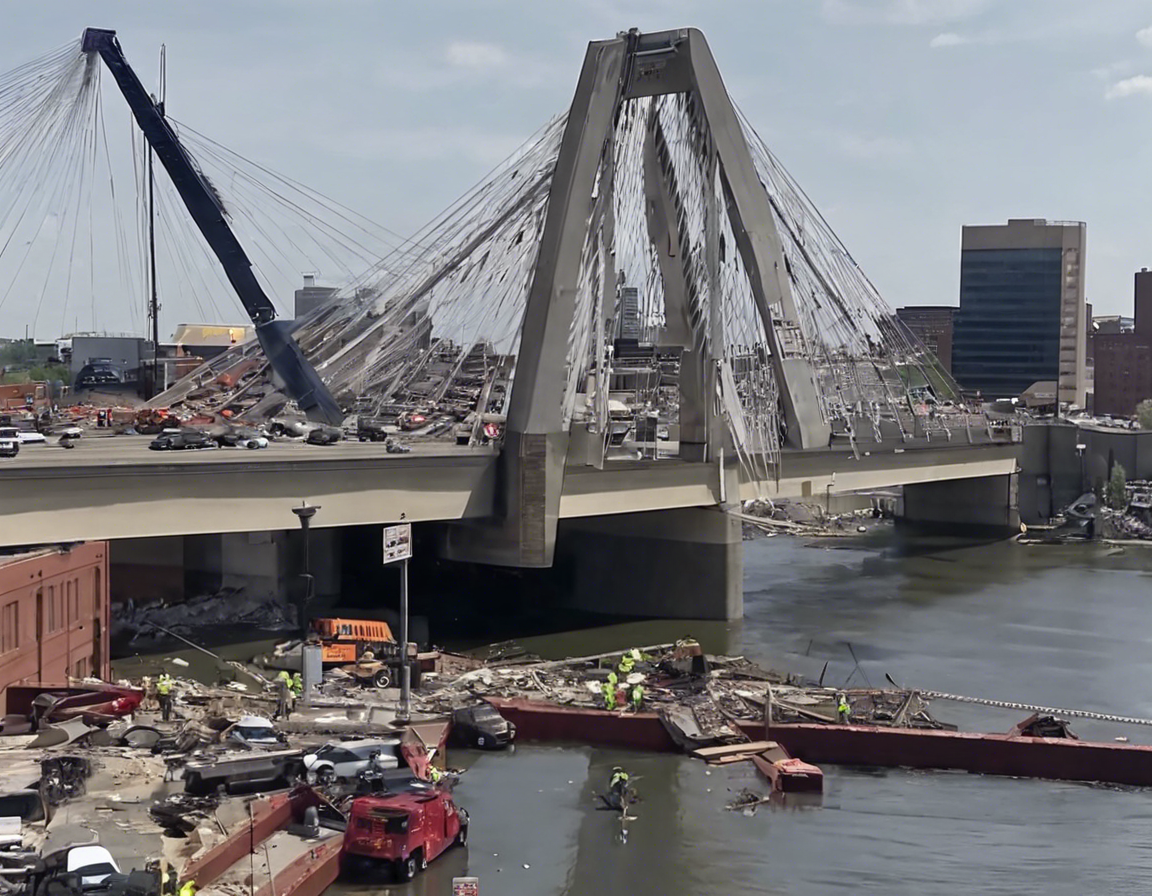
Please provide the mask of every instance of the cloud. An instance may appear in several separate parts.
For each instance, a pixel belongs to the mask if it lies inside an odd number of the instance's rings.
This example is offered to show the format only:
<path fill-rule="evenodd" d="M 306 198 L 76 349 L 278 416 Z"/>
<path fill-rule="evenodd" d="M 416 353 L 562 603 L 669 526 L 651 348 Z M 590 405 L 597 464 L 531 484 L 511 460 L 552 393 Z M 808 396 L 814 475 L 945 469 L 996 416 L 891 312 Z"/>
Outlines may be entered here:
<path fill-rule="evenodd" d="M 1119 81 L 1109 86 L 1104 97 L 1109 100 L 1118 99 L 1142 94 L 1152 96 L 1152 76 L 1144 75 L 1139 75 Z"/>
<path fill-rule="evenodd" d="M 1125 59 L 1092 69 L 1091 74 L 1095 77 L 1103 81 L 1111 81 L 1116 78 L 1129 74 L 1136 67 L 1132 60 Z"/>
<path fill-rule="evenodd" d="M 1138 31 L 1135 36 L 1137 41 L 1145 46 L 1152 48 L 1152 26 L 1149 26 Z"/>
<path fill-rule="evenodd" d="M 507 53 L 498 45 L 477 42 L 455 41 L 447 46 L 445 54 L 448 63 L 456 67 L 474 70 L 489 70 L 502 67 L 508 62 Z"/>
<path fill-rule="evenodd" d="M 821 16 L 830 23 L 848 25 L 880 23 L 898 25 L 937 25 L 970 17 L 979 13 L 988 6 L 989 0 L 822 0 Z"/>
<path fill-rule="evenodd" d="M 930 41 L 929 46 L 932 48 L 938 48 L 956 46 L 971 43 L 971 38 L 952 32 L 945 32 L 937 35 Z"/>

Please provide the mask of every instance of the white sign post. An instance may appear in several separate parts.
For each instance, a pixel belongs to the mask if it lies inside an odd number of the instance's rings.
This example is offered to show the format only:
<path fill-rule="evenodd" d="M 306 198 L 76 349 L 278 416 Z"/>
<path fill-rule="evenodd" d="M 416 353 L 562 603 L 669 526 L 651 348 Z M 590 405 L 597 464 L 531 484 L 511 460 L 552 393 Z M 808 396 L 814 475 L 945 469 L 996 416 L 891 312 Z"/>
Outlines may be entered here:
<path fill-rule="evenodd" d="M 411 523 L 401 523 L 393 526 L 385 526 L 383 532 L 383 564 L 400 561 L 401 565 L 401 626 L 400 649 L 401 654 L 400 675 L 400 697 L 396 717 L 398 721 L 408 722 L 410 718 L 410 689 L 411 685 L 408 642 L 409 636 L 408 575 L 408 564 L 412 554 Z"/>

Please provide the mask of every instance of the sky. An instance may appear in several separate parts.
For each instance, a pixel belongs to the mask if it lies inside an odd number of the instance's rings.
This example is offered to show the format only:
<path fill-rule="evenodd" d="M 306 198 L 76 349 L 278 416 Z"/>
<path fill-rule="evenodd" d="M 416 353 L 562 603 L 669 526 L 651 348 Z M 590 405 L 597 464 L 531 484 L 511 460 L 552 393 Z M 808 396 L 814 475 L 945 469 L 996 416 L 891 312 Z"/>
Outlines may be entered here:
<path fill-rule="evenodd" d="M 563 3 L 486 0 L 240 0 L 169 3 L 133 0 L 1 0 L 0 72 L 76 37 L 87 26 L 113 28 L 145 84 L 155 84 L 159 44 L 167 45 L 168 113 L 244 155 L 294 177 L 399 233 L 411 233 L 443 209 L 570 102 L 587 42 L 633 27 L 650 30 L 694 26 L 704 30 L 732 97 L 823 213 L 891 306 L 958 303 L 960 226 L 1024 217 L 1087 221 L 1087 295 L 1098 313 L 1131 313 L 1133 272 L 1152 263 L 1152 10 L 1149 0 L 673 0 L 567 0 Z M 0 335 L 21 335 L 31 310 L 17 300 L 0 309 Z M 99 313 L 104 328 L 128 331 L 139 317 L 112 306 Z M 198 316 L 174 299 L 166 304 L 162 330 Z"/>

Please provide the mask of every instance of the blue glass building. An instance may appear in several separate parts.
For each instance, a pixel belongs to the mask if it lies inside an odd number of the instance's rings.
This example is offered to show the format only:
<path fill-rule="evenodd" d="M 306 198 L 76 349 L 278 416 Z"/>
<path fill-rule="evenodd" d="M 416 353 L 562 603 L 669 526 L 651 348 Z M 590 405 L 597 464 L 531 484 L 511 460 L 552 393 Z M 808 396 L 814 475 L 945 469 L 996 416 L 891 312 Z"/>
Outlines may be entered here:
<path fill-rule="evenodd" d="M 951 371 L 964 390 L 980 391 L 985 398 L 1016 397 L 1040 380 L 1060 383 L 1061 401 L 1077 403 L 1077 391 L 1082 391 L 1084 360 L 1081 335 L 1085 328 L 1082 270 L 1084 224 L 1048 224 L 1045 220 L 1011 220 L 1008 225 L 965 227 L 961 257 L 960 307 L 955 317 Z"/>

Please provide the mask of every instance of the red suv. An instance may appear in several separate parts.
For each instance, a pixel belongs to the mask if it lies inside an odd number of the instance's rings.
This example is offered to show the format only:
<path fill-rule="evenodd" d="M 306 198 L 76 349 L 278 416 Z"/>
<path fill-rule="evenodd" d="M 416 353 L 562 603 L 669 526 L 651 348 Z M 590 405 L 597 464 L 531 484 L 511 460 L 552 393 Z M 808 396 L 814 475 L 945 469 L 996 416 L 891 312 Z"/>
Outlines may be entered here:
<path fill-rule="evenodd" d="M 464 845 L 467 841 L 469 820 L 467 813 L 455 805 L 449 793 L 438 788 L 431 788 L 425 791 L 359 797 L 353 800 L 342 851 L 346 861 L 350 859 L 370 860 L 392 864 L 400 880 L 409 880 L 455 842 Z"/>

